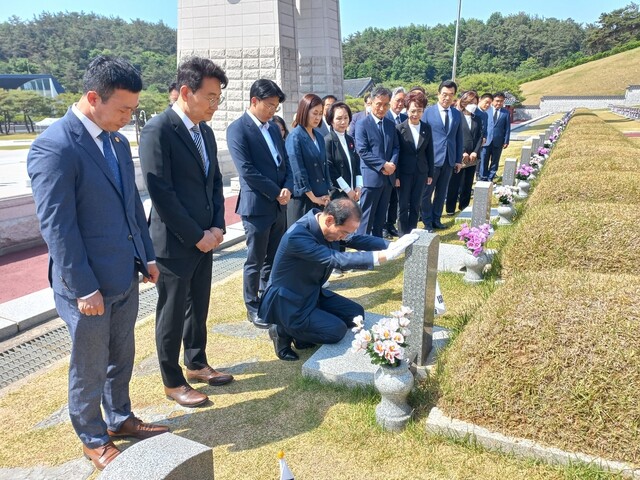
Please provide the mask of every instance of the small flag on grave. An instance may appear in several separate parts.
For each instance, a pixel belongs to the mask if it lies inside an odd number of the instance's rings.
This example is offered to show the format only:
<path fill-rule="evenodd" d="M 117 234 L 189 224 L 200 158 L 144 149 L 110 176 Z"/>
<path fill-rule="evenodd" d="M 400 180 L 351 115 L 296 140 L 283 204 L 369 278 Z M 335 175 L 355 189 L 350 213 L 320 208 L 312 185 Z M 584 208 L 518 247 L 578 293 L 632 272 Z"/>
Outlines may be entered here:
<path fill-rule="evenodd" d="M 278 454 L 279 463 L 280 469 L 280 480 L 294 480 L 294 477 L 287 464 L 284 458 L 284 451 L 281 450 Z"/>

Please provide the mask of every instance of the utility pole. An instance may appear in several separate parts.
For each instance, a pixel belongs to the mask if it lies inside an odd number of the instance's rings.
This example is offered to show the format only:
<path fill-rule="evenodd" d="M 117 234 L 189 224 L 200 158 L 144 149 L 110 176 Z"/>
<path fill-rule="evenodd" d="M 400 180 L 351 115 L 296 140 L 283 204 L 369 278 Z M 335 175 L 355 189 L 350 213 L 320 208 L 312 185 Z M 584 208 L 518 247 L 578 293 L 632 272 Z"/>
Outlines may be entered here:
<path fill-rule="evenodd" d="M 455 81 L 456 77 L 457 55 L 458 43 L 459 31 L 461 12 L 461 8 L 462 0 L 459 0 L 458 5 L 458 12 L 456 26 L 455 35 L 454 50 L 453 61 L 452 74 L 451 78 Z"/>

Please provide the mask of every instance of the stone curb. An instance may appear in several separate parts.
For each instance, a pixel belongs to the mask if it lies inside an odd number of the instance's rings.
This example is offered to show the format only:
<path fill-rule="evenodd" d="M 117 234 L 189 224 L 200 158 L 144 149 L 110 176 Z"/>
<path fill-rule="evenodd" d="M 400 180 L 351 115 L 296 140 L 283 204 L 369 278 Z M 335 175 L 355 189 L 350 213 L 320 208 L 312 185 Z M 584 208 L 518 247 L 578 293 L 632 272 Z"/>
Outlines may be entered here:
<path fill-rule="evenodd" d="M 470 423 L 448 417 L 439 408 L 434 407 L 430 412 L 425 425 L 427 432 L 437 434 L 456 439 L 467 439 L 471 437 L 479 444 L 490 450 L 514 455 L 519 457 L 540 460 L 550 464 L 569 465 L 575 463 L 583 463 L 596 466 L 604 470 L 619 473 L 629 478 L 640 479 L 640 469 L 636 469 L 631 465 L 626 463 L 613 461 L 577 452 L 569 452 L 557 448 L 544 446 L 531 440 L 515 437 L 507 436 Z"/>

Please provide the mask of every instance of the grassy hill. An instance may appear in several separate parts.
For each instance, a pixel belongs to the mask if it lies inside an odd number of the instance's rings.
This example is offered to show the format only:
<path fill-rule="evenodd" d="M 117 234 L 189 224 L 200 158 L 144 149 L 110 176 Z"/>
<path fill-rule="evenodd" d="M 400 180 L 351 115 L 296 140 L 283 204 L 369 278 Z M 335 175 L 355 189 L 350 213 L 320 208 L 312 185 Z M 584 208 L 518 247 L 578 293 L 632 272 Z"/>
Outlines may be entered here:
<path fill-rule="evenodd" d="M 527 105 L 535 105 L 539 104 L 541 96 L 566 95 L 622 95 L 629 84 L 640 84 L 640 47 L 622 53 L 574 67 L 544 78 L 522 84 L 521 89 L 525 99 L 523 103 Z"/>

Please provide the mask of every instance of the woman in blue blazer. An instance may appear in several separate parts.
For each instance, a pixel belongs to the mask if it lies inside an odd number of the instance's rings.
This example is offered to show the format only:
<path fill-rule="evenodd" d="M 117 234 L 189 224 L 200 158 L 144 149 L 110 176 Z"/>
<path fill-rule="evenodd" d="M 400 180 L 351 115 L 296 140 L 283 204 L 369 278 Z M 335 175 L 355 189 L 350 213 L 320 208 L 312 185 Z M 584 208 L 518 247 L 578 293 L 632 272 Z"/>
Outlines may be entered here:
<path fill-rule="evenodd" d="M 286 148 L 293 174 L 294 188 L 292 197 L 287 207 L 287 221 L 289 226 L 293 224 L 307 212 L 314 208 L 323 208 L 329 201 L 329 192 L 331 188 L 331 179 L 326 159 L 324 139 L 317 127 L 322 120 L 323 111 L 322 100 L 316 94 L 307 94 L 300 100 L 293 124 L 294 128 L 286 140 Z"/>
<path fill-rule="evenodd" d="M 475 115 L 479 99 L 476 92 L 471 90 L 464 93 L 458 101 L 456 107 L 462 112 L 463 150 L 462 163 L 457 163 L 449 183 L 446 200 L 445 209 L 449 216 L 454 215 L 457 203 L 460 211 L 464 210 L 470 203 L 472 186 L 478 162 L 481 154 L 483 134 L 481 119 Z"/>
<path fill-rule="evenodd" d="M 431 130 L 430 126 L 421 120 L 427 101 L 425 96 L 422 92 L 414 91 L 404 100 L 408 116 L 407 120 L 396 126 L 400 148 L 399 153 L 396 185 L 398 189 L 399 205 L 399 232 L 401 236 L 410 232 L 417 226 L 424 186 L 431 184 L 434 168 L 434 154 Z"/>

